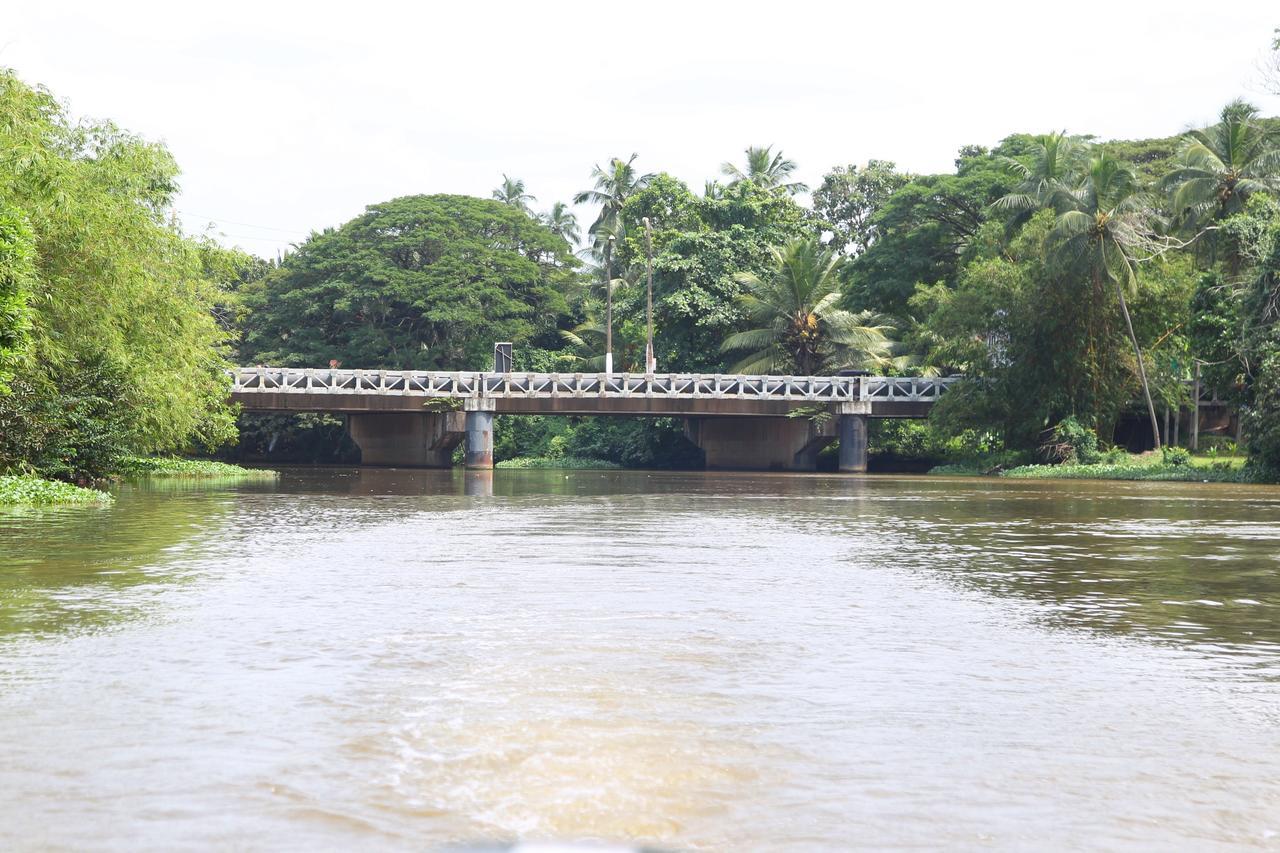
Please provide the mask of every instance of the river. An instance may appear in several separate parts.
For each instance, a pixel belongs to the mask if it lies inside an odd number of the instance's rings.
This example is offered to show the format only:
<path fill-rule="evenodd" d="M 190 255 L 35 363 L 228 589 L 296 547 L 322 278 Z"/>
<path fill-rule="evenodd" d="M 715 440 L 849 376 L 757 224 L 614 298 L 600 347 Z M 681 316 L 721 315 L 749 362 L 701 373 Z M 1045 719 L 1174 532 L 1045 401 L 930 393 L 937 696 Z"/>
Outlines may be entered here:
<path fill-rule="evenodd" d="M 1280 488 L 1194 484 L 1046 482 L 872 476 L 522 471 L 486 473 L 353 469 L 286 469 L 278 483 L 122 485 L 113 507 L 0 513 L 0 847 L 7 849 L 420 849 L 514 838 L 647 842 L 667 849 L 1030 848 L 1256 849 L 1280 846 Z"/>

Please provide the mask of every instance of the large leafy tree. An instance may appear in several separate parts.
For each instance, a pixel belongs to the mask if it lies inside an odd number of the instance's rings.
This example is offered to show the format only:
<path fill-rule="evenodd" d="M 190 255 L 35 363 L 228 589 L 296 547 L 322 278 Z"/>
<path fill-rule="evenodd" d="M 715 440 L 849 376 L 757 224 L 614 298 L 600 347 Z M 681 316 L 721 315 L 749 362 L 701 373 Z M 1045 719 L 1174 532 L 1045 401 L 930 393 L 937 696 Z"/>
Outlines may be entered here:
<path fill-rule="evenodd" d="M 731 184 L 750 180 L 762 188 L 794 194 L 808 191 L 808 186 L 801 182 L 789 180 L 797 167 L 795 161 L 785 157 L 781 150 L 774 152 L 772 146 L 757 147 L 749 146 L 744 151 L 746 160 L 744 169 L 731 162 L 722 163 L 721 172 L 730 179 Z"/>
<path fill-rule="evenodd" d="M 661 367 L 679 370 L 717 371 L 726 366 L 719 347 L 725 337 L 743 327 L 746 318 L 737 297 L 745 291 L 738 272 L 766 273 L 773 261 L 772 248 L 813 231 L 804 210 L 787 194 L 766 190 L 749 181 L 726 187 L 714 197 L 697 197 L 682 182 L 663 174 L 626 203 L 622 218 L 629 230 L 619 246 L 619 269 L 644 268 L 644 236 L 636 225 L 644 216 L 650 219 L 653 231 L 655 352 Z M 615 315 L 623 322 L 644 322 L 645 287 L 621 287 L 615 299 Z"/>
<path fill-rule="evenodd" d="M 917 176 L 895 191 L 868 220 L 878 238 L 843 270 L 848 308 L 874 311 L 900 317 L 908 315 L 908 302 L 919 282 L 954 284 L 968 245 L 991 215 L 991 204 L 1008 192 L 1015 183 L 999 157 L 1016 149 L 1002 147 L 995 155 L 980 149 L 965 150 L 958 160 L 956 174 Z"/>
<path fill-rule="evenodd" d="M 899 172 L 892 161 L 872 160 L 860 168 L 856 165 L 838 166 L 825 175 L 821 184 L 813 193 L 813 210 L 822 228 L 832 233 L 831 244 L 841 251 L 853 255 L 863 254 L 879 236 L 879 228 L 872 218 L 889 198 L 911 178 Z"/>
<path fill-rule="evenodd" d="M 1021 212 L 1052 206 L 1058 194 L 1067 190 L 1078 177 L 1084 165 L 1088 150 L 1087 143 L 1077 137 L 1070 136 L 1063 131 L 1033 137 L 1030 152 L 1022 158 L 1004 155 L 997 158 L 1019 182 L 1010 191 L 995 202 L 995 206 L 1000 209 Z"/>
<path fill-rule="evenodd" d="M 24 217 L 15 210 L 0 207 L 0 394 L 7 393 L 14 369 L 22 356 L 26 355 L 30 342 L 30 286 L 34 273 L 34 239 Z"/>
<path fill-rule="evenodd" d="M 772 268 L 764 275 L 744 271 L 737 276 L 747 290 L 738 298 L 752 328 L 730 335 L 722 344 L 723 351 L 748 353 L 730 369 L 740 373 L 780 373 L 812 375 L 849 367 L 866 367 L 888 360 L 891 350 L 887 324 L 866 313 L 857 314 L 841 309 L 838 272 L 844 258 L 831 248 L 822 246 L 814 237 L 792 241 L 783 248 L 772 250 Z"/>
<path fill-rule="evenodd" d="M 630 197 L 646 187 L 654 174 L 638 174 L 634 164 L 639 154 L 634 153 L 625 161 L 615 157 L 609 161 L 606 169 L 597 164 L 592 169 L 593 188 L 577 193 L 573 200 L 575 204 L 599 204 L 600 210 L 597 217 L 587 231 L 594 239 L 609 234 L 619 235 L 621 222 L 620 217 L 623 206 Z"/>
<path fill-rule="evenodd" d="M 1208 128 L 1192 131 L 1186 135 L 1178 157 L 1178 166 L 1163 179 L 1162 185 L 1170 194 L 1171 209 L 1179 220 L 1194 228 L 1241 212 L 1248 199 L 1255 193 L 1280 189 L 1280 151 L 1277 134 L 1260 121 L 1257 108 L 1237 99 L 1224 107 L 1218 123 Z"/>
<path fill-rule="evenodd" d="M 25 287 L 30 291 L 30 359 L 16 366 L 15 381 L 23 386 L 0 415 L 15 426 L 5 429 L 8 450 L 0 449 L 0 465 L 28 464 L 38 455 L 38 466 L 70 477 L 108 474 L 112 454 L 180 449 L 224 440 L 235 433 L 226 395 L 225 331 L 213 314 L 228 296 L 205 269 L 199 244 L 186 238 L 171 222 L 178 170 L 168 150 L 106 123 L 74 121 L 50 93 L 27 86 L 9 71 L 0 74 L 0 197 L 6 201 L 11 224 L 19 216 L 30 232 L 32 270 Z M 107 431 L 98 408 L 79 406 L 70 396 L 59 402 L 72 387 L 84 389 L 75 399 L 110 399 L 112 451 L 89 458 L 83 451 L 93 430 Z M 20 442 L 13 436 L 19 427 L 27 432 Z"/>
<path fill-rule="evenodd" d="M 339 228 L 312 235 L 280 268 L 244 290 L 249 316 L 245 340 L 246 355 L 254 361 L 301 366 L 322 366 L 335 358 L 345 366 L 365 368 L 474 369 L 486 366 L 495 339 L 526 343 L 551 335 L 566 308 L 565 293 L 573 283 L 575 262 L 564 241 L 511 205 L 461 195 L 407 196 L 369 207 L 364 214 Z"/>

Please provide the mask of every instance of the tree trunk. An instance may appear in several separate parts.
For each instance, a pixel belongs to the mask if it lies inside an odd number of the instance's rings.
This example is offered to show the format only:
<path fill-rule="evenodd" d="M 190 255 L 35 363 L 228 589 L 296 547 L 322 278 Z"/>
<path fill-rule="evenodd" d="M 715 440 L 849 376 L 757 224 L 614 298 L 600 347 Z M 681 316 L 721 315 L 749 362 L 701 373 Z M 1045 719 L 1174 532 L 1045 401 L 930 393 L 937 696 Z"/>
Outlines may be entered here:
<path fill-rule="evenodd" d="M 1134 332 L 1126 301 L 1123 292 L 1123 283 L 1117 280 L 1117 289 L 1120 305 L 1130 339 L 1135 352 L 1139 374 L 1152 429 L 1155 450 L 1161 450 L 1161 436 L 1152 398 L 1150 392 L 1142 354 Z"/>

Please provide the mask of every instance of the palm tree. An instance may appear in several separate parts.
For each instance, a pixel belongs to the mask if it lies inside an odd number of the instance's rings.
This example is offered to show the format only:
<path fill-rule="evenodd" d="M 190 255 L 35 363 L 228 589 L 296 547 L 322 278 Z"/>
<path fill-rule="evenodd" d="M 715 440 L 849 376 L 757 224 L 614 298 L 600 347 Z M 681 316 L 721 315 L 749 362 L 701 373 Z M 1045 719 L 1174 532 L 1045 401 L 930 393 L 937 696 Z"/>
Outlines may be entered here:
<path fill-rule="evenodd" d="M 747 290 L 738 300 L 755 328 L 731 335 L 722 343 L 721 352 L 749 351 L 748 355 L 731 369 L 738 373 L 763 373 L 784 372 L 795 375 L 810 375 L 847 367 L 858 367 L 881 362 L 891 356 L 890 326 L 869 312 L 853 313 L 836 307 L 840 298 L 838 274 L 845 261 L 841 255 L 821 245 L 816 239 L 798 239 L 779 249 L 772 249 L 774 264 L 769 274 L 763 278 L 752 273 L 741 273 L 737 277 Z"/>
<path fill-rule="evenodd" d="M 1155 449 L 1161 448 L 1160 435 L 1141 350 L 1134 332 L 1125 296 L 1126 290 L 1135 294 L 1138 282 L 1132 254 L 1150 233 L 1153 216 L 1133 168 L 1104 154 L 1091 159 L 1077 186 L 1056 193 L 1055 203 L 1058 213 L 1046 243 L 1051 253 L 1068 264 L 1082 263 L 1092 281 L 1095 297 L 1100 297 L 1106 282 L 1114 283 L 1127 331 L 1136 357 L 1138 371 L 1151 422 Z"/>
<path fill-rule="evenodd" d="M 580 192 L 572 198 L 575 204 L 591 203 L 602 205 L 599 214 L 587 232 L 594 238 L 603 227 L 616 235 L 620 232 L 620 213 L 627 198 L 645 187 L 655 176 L 651 173 L 637 175 L 633 164 L 638 155 L 634 153 L 625 161 L 615 157 L 611 159 L 606 170 L 598 164 L 594 166 L 591 175 L 594 181 L 594 188 Z"/>
<path fill-rule="evenodd" d="M 1240 212 L 1248 198 L 1256 192 L 1280 190 L 1280 149 L 1277 145 L 1277 134 L 1258 123 L 1258 109 L 1241 100 L 1236 100 L 1224 107 L 1218 125 L 1186 133 L 1179 157 L 1180 166 L 1163 178 L 1162 187 L 1169 192 L 1175 216 L 1193 227 Z"/>
<path fill-rule="evenodd" d="M 523 180 L 512 178 L 503 173 L 503 183 L 492 192 L 492 198 L 530 214 L 529 202 L 537 201 L 535 197 L 525 191 L 525 184 Z"/>
<path fill-rule="evenodd" d="M 731 185 L 748 179 L 764 189 L 778 189 L 791 194 L 808 191 L 808 187 L 805 183 L 787 181 L 798 165 L 792 160 L 785 158 L 780 149 L 776 154 L 772 154 L 772 146 L 758 147 L 751 146 L 745 149 L 746 159 L 746 170 L 739 169 L 735 164 L 728 162 L 722 164 L 722 173 L 731 179 Z"/>
<path fill-rule="evenodd" d="M 1030 165 L 1011 157 L 1000 157 L 1006 170 L 1019 178 L 1020 182 L 1012 191 L 996 201 L 993 205 L 1000 209 L 1022 212 L 1052 206 L 1058 193 L 1065 191 L 1078 176 L 1088 149 L 1087 143 L 1062 131 L 1034 137 Z"/>
<path fill-rule="evenodd" d="M 550 231 L 563 239 L 572 246 L 577 244 L 580 237 L 580 231 L 576 216 L 565 203 L 557 201 L 553 205 L 551 210 L 541 215 L 540 220 Z"/>

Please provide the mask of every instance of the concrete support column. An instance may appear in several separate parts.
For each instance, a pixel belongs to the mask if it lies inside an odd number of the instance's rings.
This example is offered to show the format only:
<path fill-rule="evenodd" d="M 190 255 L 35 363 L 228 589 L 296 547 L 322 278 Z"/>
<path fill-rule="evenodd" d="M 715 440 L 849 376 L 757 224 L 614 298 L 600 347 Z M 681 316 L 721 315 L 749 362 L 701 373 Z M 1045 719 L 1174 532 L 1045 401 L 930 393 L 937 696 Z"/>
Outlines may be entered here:
<path fill-rule="evenodd" d="M 467 468 L 493 469 L 493 436 L 494 400 L 485 398 L 474 398 L 466 401 L 465 440 L 465 464 Z"/>
<path fill-rule="evenodd" d="M 863 414 L 842 414 L 838 416 L 839 466 L 840 472 L 865 473 L 867 469 L 867 416 Z"/>

